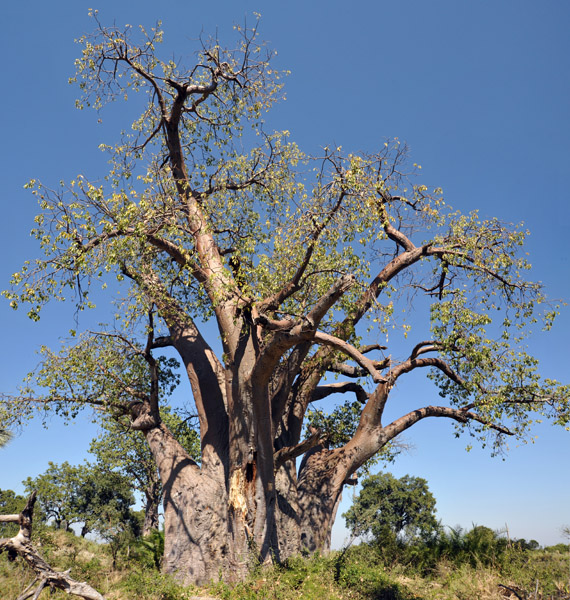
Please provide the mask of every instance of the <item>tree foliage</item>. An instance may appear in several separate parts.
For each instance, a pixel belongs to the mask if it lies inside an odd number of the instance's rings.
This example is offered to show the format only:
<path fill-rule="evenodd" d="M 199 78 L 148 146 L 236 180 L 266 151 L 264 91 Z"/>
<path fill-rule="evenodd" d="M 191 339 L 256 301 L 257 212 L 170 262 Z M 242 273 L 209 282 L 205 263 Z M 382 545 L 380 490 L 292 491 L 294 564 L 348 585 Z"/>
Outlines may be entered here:
<path fill-rule="evenodd" d="M 12 435 L 9 431 L 4 429 L 0 429 L 0 448 L 7 444 L 10 440 L 12 436 Z"/>
<path fill-rule="evenodd" d="M 66 462 L 60 465 L 50 462 L 46 472 L 34 478 L 28 478 L 23 482 L 28 495 L 36 490 L 43 520 L 52 521 L 56 527 L 69 529 L 72 525 L 81 524 L 81 536 L 93 531 L 104 538 L 113 537 L 118 530 L 131 529 L 137 533 L 138 525 L 130 507 L 135 503 L 129 479 L 102 466 L 86 464 L 73 466 Z"/>
<path fill-rule="evenodd" d="M 350 508 L 344 515 L 348 527 L 355 536 L 371 536 L 379 545 L 383 543 L 383 536 L 388 532 L 407 541 L 419 538 L 428 538 L 438 530 L 438 522 L 435 516 L 436 501 L 429 490 L 426 480 L 408 475 L 398 479 L 389 473 L 380 473 L 363 480 L 361 491 Z"/>
<path fill-rule="evenodd" d="M 66 462 L 59 465 L 49 461 L 48 470 L 34 478 L 28 477 L 23 483 L 27 496 L 37 490 L 38 502 L 42 519 L 53 522 L 57 528 L 68 528 L 79 522 L 80 518 L 76 510 L 76 501 L 82 478 L 82 466 L 73 466 Z"/>
<path fill-rule="evenodd" d="M 17 397 L 4 398 L 2 409 L 7 424 L 20 422 L 40 409 L 71 418 L 85 407 L 130 421 L 130 428 L 143 431 L 167 489 L 166 518 L 178 534 L 165 537 L 166 570 L 190 569 L 190 580 L 214 577 L 222 565 L 243 573 L 247 548 L 256 548 L 262 560 L 326 546 L 341 489 L 352 474 L 404 431 L 424 418 L 445 417 L 498 450 L 507 435 L 525 438 L 533 422 L 546 416 L 566 426 L 568 422 L 568 387 L 539 376 L 537 360 L 528 353 L 525 340 L 535 325 L 550 328 L 557 310 L 546 302 L 541 285 L 526 278 L 530 267 L 523 249 L 526 230 L 474 212 L 462 215 L 443 200 L 442 191 L 419 181 L 417 166 L 409 163 L 406 147 L 397 140 L 384 142 L 376 153 L 346 153 L 340 148 L 325 148 L 319 157 L 306 156 L 285 132 L 265 131 L 265 113 L 282 95 L 282 75 L 271 66 L 271 53 L 258 40 L 257 29 L 237 28 L 236 48 L 225 50 L 217 40 L 204 41 L 190 64 L 160 58 L 161 29 L 105 28 L 94 13 L 96 33 L 84 37 L 73 80 L 80 88 L 79 108 L 104 106 L 122 98 L 141 111 L 115 145 L 101 145 L 109 157 L 109 173 L 99 182 L 80 175 L 55 190 L 33 180 L 28 185 L 42 207 L 33 232 L 45 254 L 15 273 L 6 295 L 14 308 L 26 305 L 30 318 L 37 319 L 47 301 L 73 299 L 79 312 L 108 299 L 113 325 L 76 334 L 57 351 L 42 348 L 43 361 Z M 187 409 L 198 414 L 201 450 L 199 463 L 179 444 L 160 414 L 160 406 L 178 381 L 173 360 L 165 357 L 166 346 L 177 354 L 192 390 Z M 441 404 L 421 404 L 384 424 L 384 410 L 397 381 L 414 371 L 425 371 L 439 390 Z M 215 325 L 223 350 L 217 356 L 203 333 L 205 321 Z M 309 408 L 314 401 L 328 408 L 311 420 L 319 427 L 304 428 Z M 340 393 L 356 397 L 331 416 L 330 402 Z M 225 546 L 207 541 L 208 535 L 228 540 Z M 204 572 L 191 571 L 199 555 Z M 174 498 L 193 508 L 183 514 Z M 294 460 L 304 454 L 298 472 Z"/>

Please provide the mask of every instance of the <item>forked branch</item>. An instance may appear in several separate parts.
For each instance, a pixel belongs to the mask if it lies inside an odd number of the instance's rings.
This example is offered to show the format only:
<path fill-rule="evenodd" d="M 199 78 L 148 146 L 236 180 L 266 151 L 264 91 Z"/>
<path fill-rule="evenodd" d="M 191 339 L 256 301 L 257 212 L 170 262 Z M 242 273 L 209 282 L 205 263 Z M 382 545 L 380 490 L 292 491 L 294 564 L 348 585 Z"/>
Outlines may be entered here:
<path fill-rule="evenodd" d="M 385 383 L 386 379 L 381 374 L 376 367 L 375 362 L 369 359 L 353 346 L 341 339 L 326 333 L 321 332 L 317 332 L 314 337 L 315 341 L 324 345 L 331 346 L 353 359 L 360 366 L 366 370 L 371 375 L 374 382 L 377 383 Z"/>
<path fill-rule="evenodd" d="M 279 449 L 274 455 L 274 465 L 276 470 L 279 468 L 289 460 L 292 460 L 306 453 L 306 452 L 324 442 L 323 435 L 321 431 L 317 429 L 305 440 L 294 446 L 286 447 Z"/>

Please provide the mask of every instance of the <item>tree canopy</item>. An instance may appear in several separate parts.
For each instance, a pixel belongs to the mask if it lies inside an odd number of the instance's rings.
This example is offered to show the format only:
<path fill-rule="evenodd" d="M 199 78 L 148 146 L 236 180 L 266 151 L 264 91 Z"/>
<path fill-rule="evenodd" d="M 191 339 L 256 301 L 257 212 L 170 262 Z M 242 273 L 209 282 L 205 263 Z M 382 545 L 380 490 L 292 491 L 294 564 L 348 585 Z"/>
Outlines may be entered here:
<path fill-rule="evenodd" d="M 258 40 L 257 29 L 237 28 L 236 48 L 225 50 L 217 40 L 204 40 L 190 64 L 160 58 L 161 29 L 103 27 L 94 11 L 96 33 L 84 37 L 74 79 L 82 93 L 77 106 L 98 109 L 123 98 L 138 115 L 116 144 L 101 146 L 109 154 L 110 170 L 103 180 L 92 181 L 82 174 L 54 190 L 34 180 L 28 184 L 41 206 L 33 232 L 45 254 L 17 272 L 6 295 L 15 309 L 26 304 L 30 318 L 38 319 L 47 301 L 72 299 L 79 311 L 108 302 L 111 326 L 76 333 L 57 351 L 42 347 L 43 361 L 17 397 L 3 399 L 2 414 L 10 425 L 47 409 L 70 419 L 85 407 L 115 418 L 128 417 L 131 429 L 143 431 L 165 487 L 165 568 L 188 582 L 210 578 L 222 569 L 239 576 L 249 564 L 246 555 L 254 549 L 262 561 L 326 547 L 341 490 L 357 470 L 405 430 L 427 417 L 444 417 L 497 450 L 506 436 L 526 437 L 533 422 L 545 417 L 568 424 L 568 387 L 539 376 L 537 360 L 527 352 L 525 339 L 535 326 L 550 329 L 557 309 L 547 303 L 541 284 L 528 279 L 524 228 L 449 207 L 440 189 L 419 181 L 419 167 L 410 163 L 405 145 L 396 140 L 383 142 L 376 153 L 346 153 L 340 148 L 324 148 L 320 156 L 306 156 L 285 132 L 266 131 L 265 113 L 282 95 L 282 74 L 271 67 L 271 52 Z M 188 455 L 158 410 L 178 379 L 169 351 L 179 357 L 193 394 L 188 403 L 198 416 L 201 448 L 200 463 Z M 439 392 L 440 404 L 422 404 L 386 423 L 382 418 L 391 392 L 401 377 L 424 370 Z M 347 410 L 339 412 L 343 435 L 337 435 L 339 419 L 305 422 L 311 402 L 331 403 L 338 394 L 348 394 Z M 223 351 L 216 356 L 203 326 L 210 322 L 216 327 Z"/>
<path fill-rule="evenodd" d="M 69 530 L 73 524 L 81 524 L 81 536 L 92 532 L 104 537 L 112 537 L 118 528 L 130 528 L 137 533 L 138 525 L 131 510 L 134 500 L 130 479 L 112 471 L 108 467 L 86 464 L 73 466 L 66 462 L 59 465 L 50 462 L 47 471 L 34 478 L 28 477 L 23 483 L 28 494 L 37 493 L 41 511 L 40 517 L 47 522 L 51 521 L 58 528 L 64 527 Z"/>
<path fill-rule="evenodd" d="M 378 544 L 382 544 L 386 532 L 396 537 L 400 536 L 408 541 L 418 538 L 426 538 L 438 531 L 438 522 L 435 516 L 436 501 L 429 489 L 425 479 L 407 475 L 398 479 L 389 473 L 379 473 L 363 480 L 361 491 L 348 511 L 343 515 L 352 534 L 356 536 L 371 536 Z"/>
<path fill-rule="evenodd" d="M 69 528 L 80 521 L 81 517 L 76 510 L 77 498 L 83 477 L 81 466 L 73 466 L 66 462 L 60 465 L 50 462 L 47 470 L 43 473 L 34 478 L 28 477 L 23 483 L 27 496 L 37 491 L 41 516 L 46 521 L 52 521 L 57 528 Z"/>

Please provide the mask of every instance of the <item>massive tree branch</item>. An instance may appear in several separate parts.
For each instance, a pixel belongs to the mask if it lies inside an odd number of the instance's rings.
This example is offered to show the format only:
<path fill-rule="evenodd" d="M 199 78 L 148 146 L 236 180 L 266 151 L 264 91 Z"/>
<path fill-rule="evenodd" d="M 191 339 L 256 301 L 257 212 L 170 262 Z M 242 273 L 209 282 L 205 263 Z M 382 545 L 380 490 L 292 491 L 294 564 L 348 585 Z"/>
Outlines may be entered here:
<path fill-rule="evenodd" d="M 318 401 L 336 393 L 347 393 L 351 392 L 355 393 L 357 400 L 363 404 L 367 403 L 368 394 L 362 386 L 354 382 L 339 382 L 320 386 L 318 386 L 313 392 L 312 401 Z"/>
<path fill-rule="evenodd" d="M 292 460 L 304 454 L 313 448 L 324 442 L 323 435 L 320 430 L 316 430 L 305 440 L 294 446 L 281 448 L 281 449 L 274 453 L 274 462 L 276 470 L 290 460 Z"/>
<path fill-rule="evenodd" d="M 289 320 L 275 322 L 262 315 L 256 316 L 254 323 L 276 331 L 272 338 L 263 350 L 256 364 L 254 377 L 260 377 L 259 381 L 268 381 L 271 372 L 285 352 L 296 345 L 316 338 L 316 329 L 321 321 L 328 311 L 338 300 L 354 283 L 355 279 L 353 275 L 342 275 L 316 303 L 306 316 L 293 323 Z"/>
<path fill-rule="evenodd" d="M 340 351 L 351 358 L 371 375 L 374 382 L 377 383 L 384 383 L 387 381 L 378 370 L 374 361 L 370 360 L 352 345 L 337 337 L 321 332 L 316 332 L 314 336 L 314 340 L 319 343 L 330 346 Z"/>
<path fill-rule="evenodd" d="M 157 307 L 159 313 L 166 323 L 170 334 L 169 339 L 179 354 L 186 369 L 191 386 L 199 417 L 203 458 L 203 464 L 207 465 L 212 453 L 212 464 L 216 463 L 227 466 L 228 454 L 228 423 L 225 370 L 213 351 L 206 342 L 192 319 L 166 290 L 152 269 L 148 266 L 143 273 L 131 272 L 129 275 L 138 282 L 147 295 L 149 301 Z"/>
<path fill-rule="evenodd" d="M 495 424 L 475 413 L 469 410 L 438 406 L 427 406 L 413 411 L 397 419 L 384 428 L 384 433 L 388 436 L 388 440 L 393 439 L 398 435 L 422 419 L 429 417 L 444 417 L 452 419 L 460 423 L 464 424 L 470 421 L 475 421 L 504 435 L 515 435 L 508 428 L 501 425 Z"/>

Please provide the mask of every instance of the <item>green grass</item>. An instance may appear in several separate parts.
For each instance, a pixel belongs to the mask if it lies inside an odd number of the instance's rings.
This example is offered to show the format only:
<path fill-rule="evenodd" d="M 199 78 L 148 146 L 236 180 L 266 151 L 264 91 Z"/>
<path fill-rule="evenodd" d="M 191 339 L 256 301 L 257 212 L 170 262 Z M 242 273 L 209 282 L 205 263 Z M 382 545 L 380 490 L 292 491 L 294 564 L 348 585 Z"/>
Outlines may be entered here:
<path fill-rule="evenodd" d="M 132 543 L 122 549 L 115 568 L 108 548 L 61 531 L 54 531 L 48 528 L 37 532 L 35 541 L 46 560 L 59 570 L 71 569 L 71 576 L 80 581 L 86 581 L 110 600 L 187 600 L 194 595 L 203 595 L 224 600 L 479 600 L 505 599 L 509 597 L 501 584 L 527 594 L 527 600 L 560 600 L 570 597 L 570 551 L 564 545 L 548 550 L 524 550 L 506 547 L 499 553 L 490 553 L 487 548 L 480 559 L 464 547 L 461 561 L 448 552 L 428 556 L 433 549 L 386 557 L 379 549 L 364 545 L 350 548 L 347 552 L 309 558 L 294 558 L 279 566 L 254 569 L 247 581 L 231 586 L 218 582 L 204 589 L 184 589 L 170 577 L 157 571 L 147 545 Z M 2 599 L 17 598 L 34 577 L 20 559 L 10 563 L 5 555 L 0 555 L 0 587 Z M 62 592 L 50 594 L 46 591 L 41 595 L 56 600 L 70 597 Z"/>

